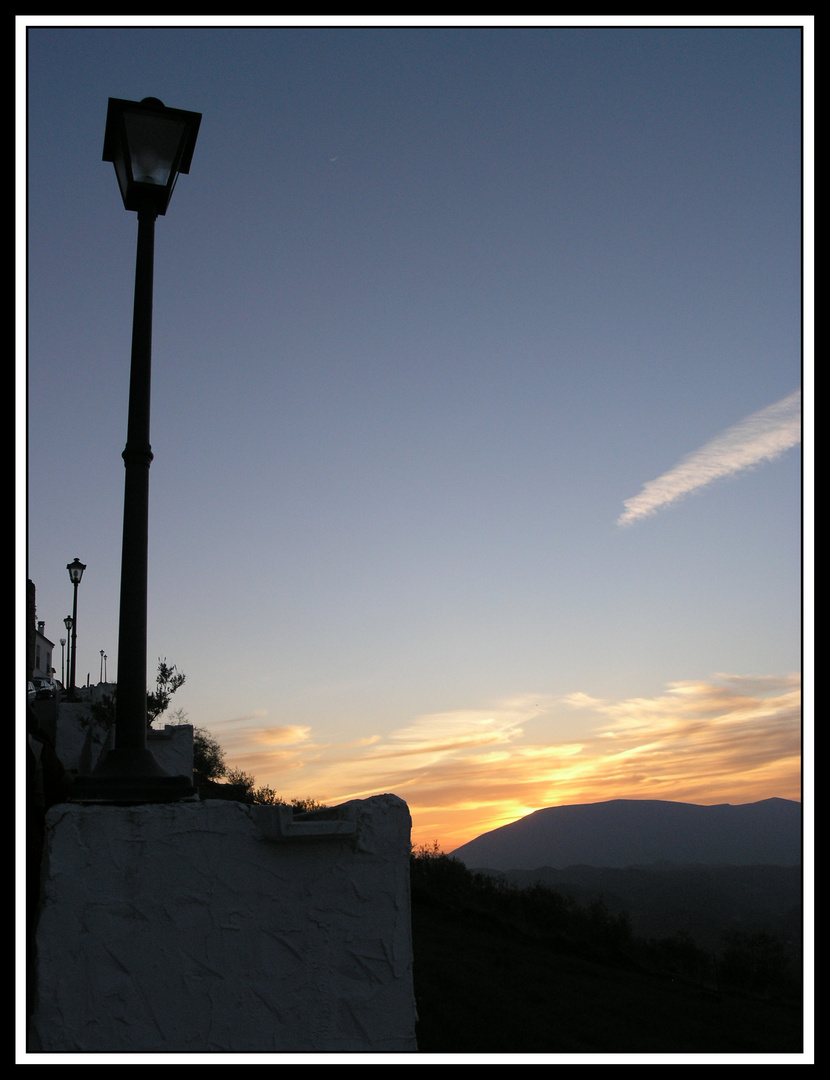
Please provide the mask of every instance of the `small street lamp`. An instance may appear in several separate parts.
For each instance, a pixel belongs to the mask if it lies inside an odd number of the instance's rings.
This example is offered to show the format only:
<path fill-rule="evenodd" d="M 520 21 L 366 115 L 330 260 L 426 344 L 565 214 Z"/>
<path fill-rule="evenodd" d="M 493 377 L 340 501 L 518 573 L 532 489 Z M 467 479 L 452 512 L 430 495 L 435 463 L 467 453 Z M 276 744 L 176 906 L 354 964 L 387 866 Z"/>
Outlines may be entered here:
<path fill-rule="evenodd" d="M 173 801 L 194 792 L 188 777 L 168 775 L 147 747 L 147 589 L 149 470 L 153 457 L 149 439 L 152 332 L 154 233 L 157 216 L 165 214 L 179 173 L 188 173 L 202 114 L 167 108 L 155 97 L 136 102 L 109 98 L 102 160 L 113 163 L 125 210 L 137 212 L 138 227 L 127 438 L 123 455 L 125 474 L 116 706 L 115 745 L 90 776 L 76 779 L 72 797 L 80 801 L 143 803 Z"/>
<path fill-rule="evenodd" d="M 102 648 L 100 651 L 100 662 L 99 683 L 103 683 L 103 671 L 104 651 Z"/>
<path fill-rule="evenodd" d="M 69 688 L 69 700 L 75 700 L 75 685 L 77 633 L 77 599 L 78 587 L 82 579 L 86 566 L 76 557 L 74 561 L 66 566 L 73 586 L 73 613 L 71 619 L 71 627 L 67 625 L 67 629 L 71 630 Z"/>
<path fill-rule="evenodd" d="M 65 688 L 65 675 L 64 652 L 64 647 L 66 643 L 66 638 L 60 638 L 59 642 L 61 646 L 61 660 L 62 664 L 61 671 L 61 686 Z"/>

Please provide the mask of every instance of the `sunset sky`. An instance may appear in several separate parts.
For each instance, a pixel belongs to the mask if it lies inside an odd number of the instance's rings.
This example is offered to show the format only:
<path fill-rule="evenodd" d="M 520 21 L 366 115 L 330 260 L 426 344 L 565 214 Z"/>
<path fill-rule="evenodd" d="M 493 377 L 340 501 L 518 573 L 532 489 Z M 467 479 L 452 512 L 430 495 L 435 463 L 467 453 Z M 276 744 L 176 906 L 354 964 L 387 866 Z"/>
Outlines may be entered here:
<path fill-rule="evenodd" d="M 449 849 L 545 805 L 623 798 L 742 803 L 769 797 L 801 798 L 802 538 L 802 406 L 812 409 L 812 321 L 802 322 L 802 181 L 802 62 L 811 75 L 811 38 L 799 23 L 671 26 L 193 26 L 99 27 L 28 16 L 18 26 L 19 286 L 18 418 L 29 434 L 18 446 L 18 499 L 28 527 L 18 565 L 37 586 L 37 614 L 56 643 L 73 600 L 66 564 L 78 556 L 88 567 L 79 590 L 77 682 L 117 675 L 118 602 L 136 218 L 123 209 L 112 165 L 101 161 L 108 98 L 150 97 L 204 114 L 192 164 L 156 227 L 148 675 L 162 656 L 188 676 L 174 702 L 225 746 L 229 760 L 288 797 L 311 796 L 332 803 L 391 790 L 410 804 L 414 841 Z"/>

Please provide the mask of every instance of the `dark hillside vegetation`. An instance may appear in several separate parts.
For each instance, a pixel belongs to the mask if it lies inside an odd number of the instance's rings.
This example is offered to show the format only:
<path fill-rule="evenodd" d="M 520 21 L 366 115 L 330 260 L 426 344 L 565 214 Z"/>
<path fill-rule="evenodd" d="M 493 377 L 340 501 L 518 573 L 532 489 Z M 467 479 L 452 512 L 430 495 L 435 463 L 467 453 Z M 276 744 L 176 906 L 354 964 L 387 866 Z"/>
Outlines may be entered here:
<path fill-rule="evenodd" d="M 721 866 L 664 864 L 623 868 L 572 866 L 560 869 L 541 867 L 535 870 L 507 871 L 502 876 L 521 889 L 539 882 L 550 890 L 572 897 L 584 907 L 601 897 L 611 912 L 627 912 L 635 936 L 642 938 L 673 938 L 678 932 L 689 936 L 710 955 L 721 951 L 725 932 L 745 934 L 771 933 L 783 943 L 793 970 L 801 968 L 802 908 L 802 870 L 800 866 Z"/>
<path fill-rule="evenodd" d="M 789 971 L 772 935 L 733 937 L 716 961 L 686 936 L 647 941 L 634 936 L 626 913 L 612 914 L 600 899 L 585 906 L 540 884 L 521 890 L 502 879 L 470 872 L 457 859 L 424 848 L 411 859 L 414 977 L 418 1015 L 418 1046 L 423 1053 L 799 1053 L 803 1047 L 799 976 Z"/>

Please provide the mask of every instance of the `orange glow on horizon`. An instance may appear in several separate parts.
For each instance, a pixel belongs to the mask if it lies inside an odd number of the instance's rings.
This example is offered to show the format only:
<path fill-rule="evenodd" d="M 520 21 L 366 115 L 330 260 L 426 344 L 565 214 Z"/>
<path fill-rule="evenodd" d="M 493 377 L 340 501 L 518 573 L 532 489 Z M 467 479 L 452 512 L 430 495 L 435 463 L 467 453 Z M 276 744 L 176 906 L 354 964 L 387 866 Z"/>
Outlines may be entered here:
<path fill-rule="evenodd" d="M 260 784 L 268 783 L 286 797 L 314 797 L 330 805 L 392 791 L 408 803 L 413 820 L 412 843 L 451 851 L 476 837 L 547 806 L 629 799 L 656 799 L 704 804 L 753 802 L 773 797 L 801 800 L 801 704 L 799 675 L 751 677 L 721 675 L 710 681 L 672 683 L 661 696 L 613 702 L 578 693 L 539 707 L 539 694 L 500 703 L 489 709 L 422 716 L 383 739 L 365 731 L 347 743 L 326 745 L 307 727 L 234 732 L 227 747 L 229 763 L 253 774 Z M 572 737 L 556 742 L 566 723 Z"/>
<path fill-rule="evenodd" d="M 413 819 L 412 842 L 414 847 L 425 845 L 431 848 L 436 840 L 442 852 L 449 853 L 479 836 L 511 823 L 549 806 L 597 803 L 619 799 L 660 800 L 710 805 L 729 803 L 735 805 L 751 803 L 774 797 L 801 802 L 800 771 L 793 777 L 782 776 L 779 783 L 765 782 L 744 787 L 733 787 L 731 791 L 709 791 L 704 785 L 693 782 L 682 788 L 663 788 L 632 792 L 630 788 L 609 789 L 599 777 L 592 787 L 577 787 L 557 791 L 557 799 L 534 806 L 515 804 L 476 810 L 459 808 L 449 805 L 439 808 L 422 808 L 410 802 L 410 810 Z"/>

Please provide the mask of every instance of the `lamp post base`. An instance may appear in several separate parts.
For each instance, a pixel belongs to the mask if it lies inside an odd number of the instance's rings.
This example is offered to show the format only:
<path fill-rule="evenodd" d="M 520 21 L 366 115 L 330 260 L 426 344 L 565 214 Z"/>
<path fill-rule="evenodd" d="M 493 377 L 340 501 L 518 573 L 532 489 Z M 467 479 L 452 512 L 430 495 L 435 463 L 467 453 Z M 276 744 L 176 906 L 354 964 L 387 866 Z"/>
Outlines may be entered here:
<path fill-rule="evenodd" d="M 150 750 L 136 748 L 113 748 L 91 775 L 77 777 L 73 783 L 68 801 L 82 803 L 104 803 L 126 805 L 172 802 L 192 798 L 196 795 L 196 790 L 191 780 L 185 775 L 170 775 L 159 766 Z"/>

